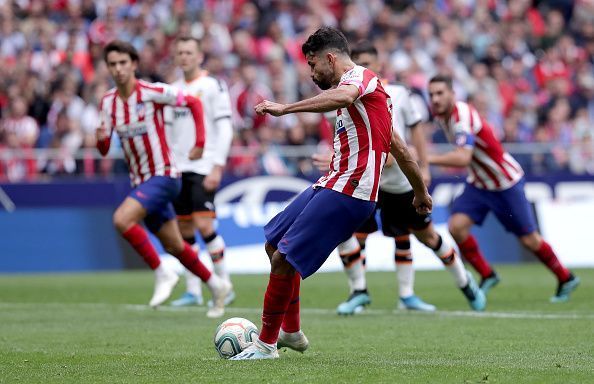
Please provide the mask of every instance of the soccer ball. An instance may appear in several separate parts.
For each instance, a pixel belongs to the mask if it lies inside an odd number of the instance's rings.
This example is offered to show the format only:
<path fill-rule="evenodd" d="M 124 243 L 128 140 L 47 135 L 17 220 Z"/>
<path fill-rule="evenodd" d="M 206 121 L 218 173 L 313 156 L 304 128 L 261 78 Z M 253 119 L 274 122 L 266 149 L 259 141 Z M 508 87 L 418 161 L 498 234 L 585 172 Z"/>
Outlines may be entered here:
<path fill-rule="evenodd" d="M 256 339 L 259 333 L 257 327 L 250 321 L 244 318 L 235 317 L 226 320 L 217 327 L 214 337 L 214 344 L 215 348 L 221 357 L 226 359 L 236 355 L 243 351 L 246 348 Z"/>

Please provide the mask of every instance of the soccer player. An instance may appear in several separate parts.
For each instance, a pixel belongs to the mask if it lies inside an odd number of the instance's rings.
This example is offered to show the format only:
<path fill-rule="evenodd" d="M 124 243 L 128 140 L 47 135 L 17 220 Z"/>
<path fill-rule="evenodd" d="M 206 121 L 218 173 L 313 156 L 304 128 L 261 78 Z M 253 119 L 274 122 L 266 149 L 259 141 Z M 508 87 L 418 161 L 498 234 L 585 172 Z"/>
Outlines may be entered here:
<path fill-rule="evenodd" d="M 470 234 L 470 228 L 475 224 L 481 225 L 490 210 L 507 230 L 516 235 L 522 244 L 532 252 L 558 278 L 558 287 L 556 293 L 551 298 L 551 302 L 564 302 L 568 300 L 572 291 L 579 285 L 580 280 L 564 267 L 550 246 L 537 231 L 534 215 L 524 192 L 524 173 L 520 166 L 509 153 L 505 152 L 501 144 L 496 138 L 491 127 L 478 113 L 475 108 L 464 102 L 456 101 L 451 78 L 447 75 L 436 75 L 429 81 L 429 93 L 432 112 L 450 142 L 456 146 L 455 150 L 442 154 L 429 155 L 430 164 L 453 167 L 466 167 L 469 173 L 463 193 L 453 201 L 452 212 L 449 222 L 449 230 L 456 242 L 462 254 L 482 276 L 481 288 L 485 293 L 499 282 L 499 278 L 484 258 L 473 235 Z"/>
<path fill-rule="evenodd" d="M 172 125 L 166 130 L 168 141 L 171 145 L 178 169 L 182 171 L 182 189 L 174 203 L 182 238 L 191 245 L 196 244 L 195 229 L 199 232 L 213 261 L 214 271 L 218 276 L 230 282 L 224 259 L 225 242 L 214 228 L 215 210 L 214 201 L 215 191 L 219 187 L 233 135 L 231 123 L 231 101 L 225 84 L 211 76 L 201 68 L 203 58 L 199 40 L 191 37 L 179 37 L 175 44 L 175 56 L 176 62 L 183 72 L 183 78 L 173 83 L 175 87 L 202 100 L 206 138 L 203 156 L 198 160 L 190 160 L 187 155 L 195 142 L 195 131 L 192 127 L 194 123 L 193 118 L 188 108 L 175 108 L 171 112 Z M 201 282 L 191 271 L 186 271 L 186 291 L 181 298 L 172 302 L 173 307 L 202 304 Z M 226 305 L 233 302 L 235 295 L 231 290 L 225 300 Z"/>
<path fill-rule="evenodd" d="M 394 154 L 400 167 L 410 180 L 415 195 L 414 204 L 420 212 L 427 213 L 431 210 L 432 202 L 417 166 L 401 138 L 392 134 L 391 101 L 378 78 L 372 71 L 354 64 L 350 58 L 348 44 L 343 34 L 334 28 L 323 27 L 311 35 L 301 48 L 312 73 L 312 80 L 324 91 L 317 96 L 290 104 L 279 104 L 266 100 L 255 107 L 257 113 L 277 116 L 299 112 L 326 112 L 336 110 L 337 115 L 331 171 L 298 196 L 265 226 L 266 245 L 265 249 L 271 261 L 271 272 L 264 300 L 261 331 L 258 340 L 232 359 L 241 360 L 279 358 L 277 346 L 303 351 L 308 348 L 308 341 L 300 327 L 299 298 L 300 278 L 306 278 L 316 272 L 337 245 L 347 240 L 375 209 L 380 176 L 389 151 Z"/>
<path fill-rule="evenodd" d="M 412 232 L 418 240 L 432 250 L 452 275 L 456 284 L 462 291 L 473 310 L 483 311 L 486 305 L 485 296 L 479 289 L 471 274 L 467 272 L 461 260 L 452 247 L 446 243 L 434 228 L 430 215 L 418 213 L 412 203 L 414 196 L 411 184 L 390 155 L 381 177 L 376 209 L 379 209 L 383 232 L 385 236 L 393 237 L 395 241 L 395 258 L 399 289 L 399 308 L 424 311 L 435 311 L 435 306 L 426 303 L 414 294 L 414 271 L 409 237 Z M 367 235 L 378 230 L 374 213 L 358 230 L 355 236 L 338 246 L 339 254 L 348 277 L 351 290 L 349 298 L 337 307 L 338 314 L 347 315 L 353 314 L 372 302 L 367 290 L 364 265 L 365 257 L 364 252 Z M 383 83 L 383 87 L 392 100 L 393 108 L 393 126 L 400 137 L 406 137 L 405 126 L 409 129 L 411 140 L 418 155 L 420 168 L 426 183 L 430 182 L 429 168 L 426 159 L 426 144 L 422 124 L 422 113 L 412 103 L 409 90 L 404 85 Z M 378 73 L 381 68 L 376 48 L 367 40 L 356 45 L 351 52 L 351 57 L 356 64 Z"/>
<path fill-rule="evenodd" d="M 97 146 L 103 156 L 108 152 L 113 131 L 118 133 L 127 162 L 133 189 L 116 210 L 113 217 L 115 227 L 155 272 L 155 290 L 149 305 L 155 308 L 167 299 L 178 280 L 178 275 L 161 264 L 159 257 L 145 230 L 139 223 L 143 219 L 147 228 L 158 237 L 166 251 L 178 258 L 183 265 L 208 285 L 214 298 L 214 305 L 207 313 L 207 317 L 221 317 L 224 313 L 224 298 L 230 290 L 229 283 L 209 271 L 200 261 L 196 252 L 181 237 L 172 204 L 173 199 L 180 193 L 179 172 L 175 165 L 166 140 L 163 116 L 164 105 L 185 106 L 191 111 L 195 124 L 196 140 L 189 153 L 190 159 L 199 159 L 202 155 L 204 143 L 204 131 L 202 106 L 199 100 L 165 84 L 155 84 L 136 79 L 135 72 L 138 62 L 138 54 L 134 47 L 128 43 L 116 40 L 104 47 L 104 59 L 116 86 L 104 95 L 100 103 L 101 118 L 100 125 L 96 132 Z"/>

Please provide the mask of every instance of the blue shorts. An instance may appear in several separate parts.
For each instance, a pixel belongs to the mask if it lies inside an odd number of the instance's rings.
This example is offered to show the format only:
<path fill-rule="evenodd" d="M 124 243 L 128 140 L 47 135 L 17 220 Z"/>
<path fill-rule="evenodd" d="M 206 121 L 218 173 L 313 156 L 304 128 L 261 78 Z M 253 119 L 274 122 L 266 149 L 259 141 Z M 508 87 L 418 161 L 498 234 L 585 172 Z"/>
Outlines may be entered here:
<path fill-rule="evenodd" d="M 153 176 L 145 182 L 139 185 L 130 192 L 128 196 L 138 201 L 147 210 L 147 215 L 144 219 L 145 226 L 153 233 L 158 232 L 162 225 L 167 222 L 176 217 L 172 202 L 180 192 L 181 188 L 181 183 L 180 179 L 163 176 Z"/>
<path fill-rule="evenodd" d="M 454 200 L 452 207 L 452 213 L 462 213 L 468 215 L 476 224 L 481 225 L 489 211 L 492 211 L 506 230 L 520 237 L 534 232 L 537 228 L 534 213 L 531 206 L 526 197 L 524 190 L 524 178 L 512 187 L 503 191 L 491 191 L 479 189 L 466 183 L 463 193 Z"/>
<path fill-rule="evenodd" d="M 277 215 L 264 227 L 266 241 L 286 256 L 286 260 L 299 272 L 304 279 L 316 272 L 339 244 L 347 240 L 355 231 L 373 212 L 375 208 L 375 202 L 357 199 L 333 190 L 324 188 L 308 188 L 300 194 L 281 212 Z"/>

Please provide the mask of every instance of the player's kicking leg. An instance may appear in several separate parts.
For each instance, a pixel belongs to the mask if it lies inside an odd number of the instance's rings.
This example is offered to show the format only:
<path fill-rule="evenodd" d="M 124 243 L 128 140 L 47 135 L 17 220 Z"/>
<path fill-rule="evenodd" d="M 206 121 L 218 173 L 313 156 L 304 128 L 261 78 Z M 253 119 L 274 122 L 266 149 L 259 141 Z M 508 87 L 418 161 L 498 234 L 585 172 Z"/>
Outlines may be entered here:
<path fill-rule="evenodd" d="M 346 241 L 342 243 L 337 247 L 339 255 L 349 282 L 350 294 L 346 301 L 341 303 L 337 308 L 338 315 L 351 315 L 363 311 L 365 306 L 369 305 L 371 301 L 366 285 L 365 268 L 365 255 L 364 257 L 365 242 L 367 235 L 366 233 L 357 233 L 356 236 L 352 236 Z"/>
<path fill-rule="evenodd" d="M 476 311 L 483 311 L 486 307 L 486 298 L 485 294 L 479 287 L 470 273 L 465 268 L 460 258 L 456 254 L 455 250 L 443 240 L 443 238 L 436 232 L 432 223 L 424 229 L 413 231 L 416 237 L 424 244 L 431 249 L 444 265 L 452 276 L 458 288 L 460 288 L 467 300 L 471 308 Z"/>

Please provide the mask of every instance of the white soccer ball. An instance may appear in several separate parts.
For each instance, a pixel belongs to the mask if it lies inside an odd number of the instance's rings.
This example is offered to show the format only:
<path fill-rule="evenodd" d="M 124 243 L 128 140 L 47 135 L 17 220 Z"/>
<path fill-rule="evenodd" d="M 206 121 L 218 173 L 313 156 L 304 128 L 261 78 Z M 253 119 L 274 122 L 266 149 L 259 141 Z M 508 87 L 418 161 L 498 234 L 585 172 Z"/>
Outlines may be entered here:
<path fill-rule="evenodd" d="M 244 318 L 235 317 L 226 320 L 217 327 L 214 337 L 214 346 L 220 356 L 227 359 L 240 353 L 254 341 L 255 341 L 259 333 L 257 327 L 250 321 Z"/>

